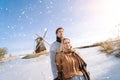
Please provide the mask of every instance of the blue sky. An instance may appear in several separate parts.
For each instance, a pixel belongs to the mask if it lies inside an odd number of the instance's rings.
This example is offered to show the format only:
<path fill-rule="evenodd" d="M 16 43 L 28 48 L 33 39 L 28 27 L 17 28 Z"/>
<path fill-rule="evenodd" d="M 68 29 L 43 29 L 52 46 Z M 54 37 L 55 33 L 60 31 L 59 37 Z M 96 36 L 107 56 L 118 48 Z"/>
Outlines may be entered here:
<path fill-rule="evenodd" d="M 49 29 L 45 38 L 49 43 L 52 43 L 55 39 L 55 31 L 57 27 L 62 26 L 65 30 L 65 36 L 70 38 L 71 39 L 74 46 L 79 46 L 88 44 L 93 43 L 99 41 L 105 40 L 112 37 L 116 36 L 117 32 L 115 32 L 115 30 L 117 31 L 119 26 L 116 27 L 114 26 L 120 23 L 120 15 L 119 5 L 120 1 L 118 0 L 0 0 L 0 47 L 7 47 L 8 49 L 8 53 L 11 54 L 30 53 L 34 51 L 35 43 L 34 41 L 37 36 L 34 35 L 38 33 L 41 37 L 43 35 L 44 31 L 45 28 Z"/>

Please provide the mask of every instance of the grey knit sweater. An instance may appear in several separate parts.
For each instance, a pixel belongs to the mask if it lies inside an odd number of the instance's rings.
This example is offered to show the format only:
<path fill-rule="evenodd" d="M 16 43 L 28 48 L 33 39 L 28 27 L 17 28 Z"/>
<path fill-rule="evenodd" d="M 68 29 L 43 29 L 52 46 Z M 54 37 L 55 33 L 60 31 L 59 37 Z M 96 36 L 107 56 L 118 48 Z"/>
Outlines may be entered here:
<path fill-rule="evenodd" d="M 55 42 L 52 43 L 50 47 L 50 56 L 51 68 L 54 80 L 58 75 L 57 72 L 57 70 L 55 62 L 55 56 L 58 51 L 59 51 L 60 47 L 60 42 L 55 41 Z"/>

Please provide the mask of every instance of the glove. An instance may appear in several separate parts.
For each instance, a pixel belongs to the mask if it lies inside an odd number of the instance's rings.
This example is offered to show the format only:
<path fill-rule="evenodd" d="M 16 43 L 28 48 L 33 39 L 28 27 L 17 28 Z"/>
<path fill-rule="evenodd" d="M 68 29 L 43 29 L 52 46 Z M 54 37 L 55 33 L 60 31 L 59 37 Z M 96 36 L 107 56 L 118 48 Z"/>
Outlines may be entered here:
<path fill-rule="evenodd" d="M 90 77 L 90 72 L 89 71 L 87 72 Z"/>
<path fill-rule="evenodd" d="M 53 80 L 60 80 L 58 77 Z"/>
<path fill-rule="evenodd" d="M 58 77 L 57 77 L 53 80 L 62 80 L 63 77 L 62 72 L 58 72 Z"/>
<path fill-rule="evenodd" d="M 62 72 L 58 72 L 58 79 L 62 80 L 63 76 L 63 73 Z"/>

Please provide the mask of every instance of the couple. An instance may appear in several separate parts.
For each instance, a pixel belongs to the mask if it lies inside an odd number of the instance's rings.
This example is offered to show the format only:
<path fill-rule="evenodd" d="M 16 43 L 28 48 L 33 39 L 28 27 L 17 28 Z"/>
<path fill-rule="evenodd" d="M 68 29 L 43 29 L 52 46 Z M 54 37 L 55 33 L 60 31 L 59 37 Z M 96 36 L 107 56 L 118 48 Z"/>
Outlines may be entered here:
<path fill-rule="evenodd" d="M 50 47 L 50 54 L 51 66 L 54 79 L 52 80 L 90 80 L 89 74 L 87 72 L 87 65 L 84 60 L 83 60 L 79 54 L 79 52 L 72 48 L 72 46 L 70 42 L 70 39 L 66 38 L 62 38 L 64 37 L 64 29 L 62 27 L 58 27 L 60 28 L 57 28 L 56 32 L 56 36 L 57 38 L 55 42 L 54 41 Z"/>

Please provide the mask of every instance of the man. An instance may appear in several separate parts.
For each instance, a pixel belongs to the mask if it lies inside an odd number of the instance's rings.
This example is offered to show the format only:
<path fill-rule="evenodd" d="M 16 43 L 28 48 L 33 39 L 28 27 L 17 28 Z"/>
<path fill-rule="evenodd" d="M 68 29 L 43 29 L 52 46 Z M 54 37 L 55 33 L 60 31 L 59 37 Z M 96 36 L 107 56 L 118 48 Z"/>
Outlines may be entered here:
<path fill-rule="evenodd" d="M 56 41 L 51 44 L 50 49 L 50 53 L 51 67 L 54 80 L 58 80 L 57 68 L 56 67 L 55 60 L 55 56 L 56 54 L 60 49 L 61 40 L 64 36 L 64 29 L 61 27 L 60 27 L 56 29 Z"/>

